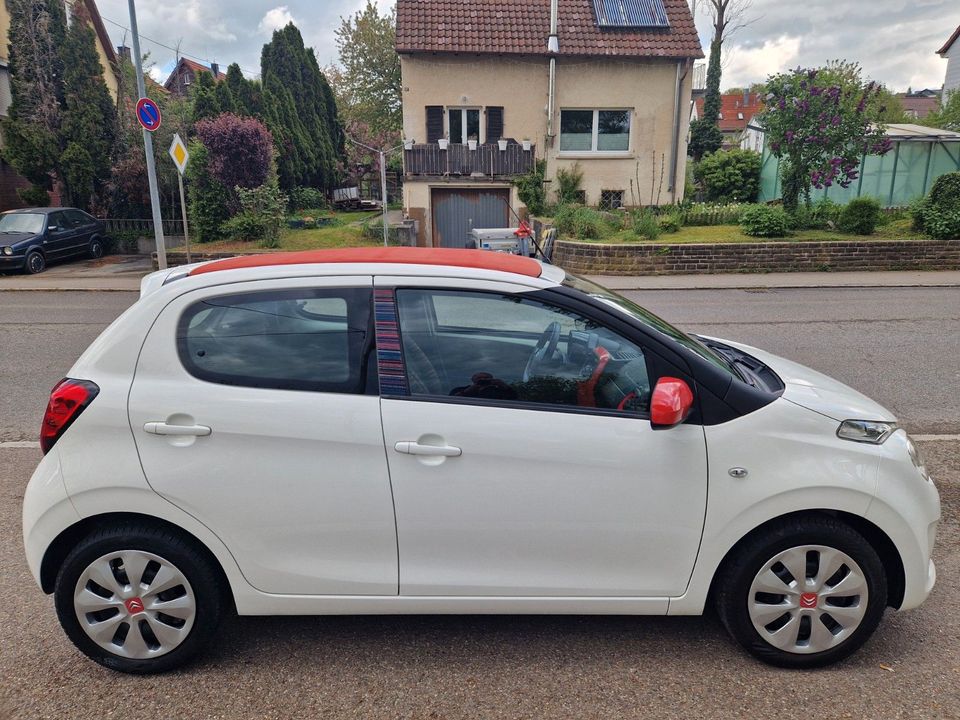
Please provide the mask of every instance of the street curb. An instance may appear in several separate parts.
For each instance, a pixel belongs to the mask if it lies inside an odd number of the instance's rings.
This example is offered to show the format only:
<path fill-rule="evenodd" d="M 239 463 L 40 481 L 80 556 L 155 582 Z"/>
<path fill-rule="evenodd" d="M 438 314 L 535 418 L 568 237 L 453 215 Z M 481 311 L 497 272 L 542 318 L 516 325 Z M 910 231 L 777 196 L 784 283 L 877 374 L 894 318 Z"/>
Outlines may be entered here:
<path fill-rule="evenodd" d="M 0 292 L 131 292 L 140 293 L 139 284 L 137 288 L 127 288 L 107 287 L 103 288 L 95 287 L 37 287 L 23 288 L 13 287 L 15 288 L 0 287 Z"/>
<path fill-rule="evenodd" d="M 607 289 L 620 292 L 688 290 L 779 290 L 814 289 L 864 289 L 933 288 L 938 289 L 960 287 L 960 283 L 947 283 L 945 284 L 841 284 L 833 285 L 829 284 L 819 285 L 758 285 L 754 284 L 736 285 L 706 285 L 642 286 L 620 287 L 613 285 L 604 285 Z"/>

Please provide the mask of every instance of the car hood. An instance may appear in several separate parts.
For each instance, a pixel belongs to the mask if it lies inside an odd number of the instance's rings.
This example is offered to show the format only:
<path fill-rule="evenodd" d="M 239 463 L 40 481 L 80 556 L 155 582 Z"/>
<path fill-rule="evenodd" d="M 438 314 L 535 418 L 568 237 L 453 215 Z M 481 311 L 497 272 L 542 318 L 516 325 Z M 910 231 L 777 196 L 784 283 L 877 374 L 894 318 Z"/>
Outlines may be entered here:
<path fill-rule="evenodd" d="M 828 376 L 802 365 L 757 348 L 727 340 L 717 339 L 754 357 L 770 367 L 786 385 L 782 397 L 793 403 L 838 421 L 857 419 L 874 421 L 895 422 L 896 418 L 892 412 L 863 394 Z"/>
<path fill-rule="evenodd" d="M 15 246 L 20 243 L 32 240 L 38 237 L 38 234 L 21 232 L 15 233 L 9 232 L 11 233 L 0 233 L 0 247 L 7 246 Z"/>

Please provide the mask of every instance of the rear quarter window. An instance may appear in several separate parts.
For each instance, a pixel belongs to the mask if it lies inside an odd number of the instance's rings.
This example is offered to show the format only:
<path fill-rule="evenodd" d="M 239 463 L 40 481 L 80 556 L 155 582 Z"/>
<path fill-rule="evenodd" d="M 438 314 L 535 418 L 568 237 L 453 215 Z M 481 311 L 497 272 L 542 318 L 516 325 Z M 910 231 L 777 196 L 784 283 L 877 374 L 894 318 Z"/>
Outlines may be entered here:
<path fill-rule="evenodd" d="M 190 374 L 202 380 L 222 384 L 248 387 L 346 393 L 366 393 L 368 358 L 373 339 L 370 323 L 370 291 L 366 289 L 300 289 L 207 298 L 188 307 L 178 324 L 177 349 L 182 363 Z"/>

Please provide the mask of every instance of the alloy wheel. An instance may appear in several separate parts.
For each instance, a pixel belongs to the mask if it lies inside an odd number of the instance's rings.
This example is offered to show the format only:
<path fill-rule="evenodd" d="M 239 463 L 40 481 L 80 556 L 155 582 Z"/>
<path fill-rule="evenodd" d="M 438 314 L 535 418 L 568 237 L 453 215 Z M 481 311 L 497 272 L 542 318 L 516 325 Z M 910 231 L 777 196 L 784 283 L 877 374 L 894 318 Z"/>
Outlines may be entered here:
<path fill-rule="evenodd" d="M 88 637 L 106 651 L 125 658 L 144 659 L 162 656 L 179 647 L 189 635 L 196 617 L 196 598 L 187 578 L 176 566 L 159 556 L 140 550 L 119 550 L 102 556 L 89 564 L 79 577 L 74 592 L 74 608 L 81 627 Z"/>
<path fill-rule="evenodd" d="M 34 274 L 42 272 L 45 268 L 45 262 L 43 256 L 36 252 L 28 256 L 29 271 Z"/>
<path fill-rule="evenodd" d="M 869 598 L 867 580 L 860 566 L 847 553 L 822 545 L 803 545 L 780 552 L 764 564 L 752 582 L 747 600 L 749 617 L 761 638 L 774 647 L 790 653 L 809 654 L 821 652 L 837 646 L 849 638 L 861 624 L 867 611 Z"/>

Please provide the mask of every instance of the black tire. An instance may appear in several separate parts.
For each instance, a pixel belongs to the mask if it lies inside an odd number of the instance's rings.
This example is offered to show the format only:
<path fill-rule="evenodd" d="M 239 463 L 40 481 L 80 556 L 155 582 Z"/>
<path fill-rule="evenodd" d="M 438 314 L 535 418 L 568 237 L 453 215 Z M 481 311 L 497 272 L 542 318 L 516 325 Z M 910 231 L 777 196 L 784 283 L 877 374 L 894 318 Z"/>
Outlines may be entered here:
<path fill-rule="evenodd" d="M 90 242 L 88 252 L 91 259 L 100 259 L 104 254 L 104 244 L 101 238 L 97 237 L 93 237 Z"/>
<path fill-rule="evenodd" d="M 135 674 L 148 674 L 165 672 L 186 664 L 205 648 L 216 632 L 225 606 L 225 597 L 219 574 L 211 561 L 195 542 L 169 530 L 138 523 L 125 523 L 96 531 L 79 542 L 66 558 L 57 576 L 54 595 L 58 618 L 67 635 L 80 651 L 101 665 L 120 672 Z M 74 607 L 74 594 L 79 578 L 89 565 L 106 554 L 121 550 L 138 550 L 158 556 L 175 566 L 186 578 L 193 592 L 196 609 L 192 627 L 184 640 L 170 652 L 153 658 L 133 659 L 109 652 L 91 639 L 81 626 Z"/>
<path fill-rule="evenodd" d="M 884 567 L 876 551 L 865 538 L 840 520 L 824 515 L 791 519 L 750 539 L 729 559 L 718 577 L 715 600 L 720 619 L 733 638 L 755 657 L 774 666 L 797 669 L 823 667 L 843 660 L 860 648 L 870 637 L 879 625 L 887 604 L 888 586 Z M 751 585 L 763 566 L 783 551 L 806 545 L 824 546 L 841 551 L 858 564 L 864 575 L 868 593 L 867 609 L 860 623 L 847 639 L 822 652 L 800 654 L 780 649 L 763 639 L 751 620 L 748 607 Z"/>
<path fill-rule="evenodd" d="M 37 274 L 43 272 L 46 268 L 46 263 L 43 255 L 40 251 L 34 250 L 27 254 L 24 266 L 24 271 L 28 274 Z"/>

